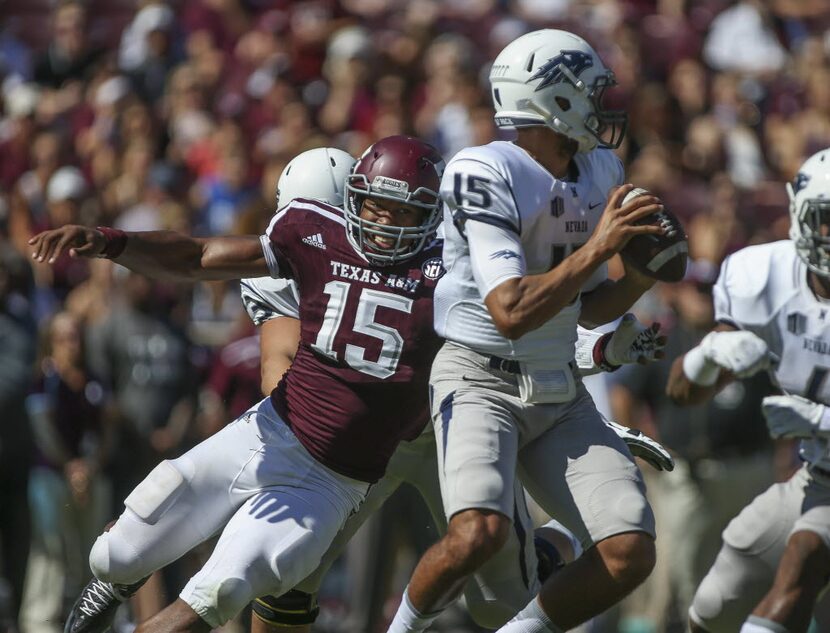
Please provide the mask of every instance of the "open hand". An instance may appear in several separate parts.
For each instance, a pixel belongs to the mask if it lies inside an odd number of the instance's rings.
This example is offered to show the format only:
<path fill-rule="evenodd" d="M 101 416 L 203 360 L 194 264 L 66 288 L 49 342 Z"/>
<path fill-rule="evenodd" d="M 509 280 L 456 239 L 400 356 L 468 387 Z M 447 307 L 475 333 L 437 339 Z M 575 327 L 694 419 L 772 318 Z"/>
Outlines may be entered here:
<path fill-rule="evenodd" d="M 98 257 L 103 251 L 106 244 L 105 236 L 99 231 L 93 228 L 76 225 L 66 225 L 60 228 L 42 232 L 30 239 L 28 244 L 32 246 L 32 257 L 35 261 L 53 264 L 61 254 L 68 251 L 71 257 Z"/>
<path fill-rule="evenodd" d="M 660 323 L 654 323 L 650 326 L 645 326 L 631 313 L 627 313 L 622 318 L 618 327 L 610 336 L 604 346 L 603 354 L 607 362 L 612 365 L 620 365 L 634 363 L 645 364 L 663 358 L 667 338 L 660 334 Z"/>

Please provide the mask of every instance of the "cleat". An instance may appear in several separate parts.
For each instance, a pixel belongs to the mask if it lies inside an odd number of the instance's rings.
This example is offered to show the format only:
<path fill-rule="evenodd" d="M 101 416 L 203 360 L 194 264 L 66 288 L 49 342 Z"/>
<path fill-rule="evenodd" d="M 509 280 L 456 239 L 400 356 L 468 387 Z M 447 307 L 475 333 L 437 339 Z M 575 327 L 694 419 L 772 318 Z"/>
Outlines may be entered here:
<path fill-rule="evenodd" d="M 116 585 L 93 578 L 82 591 L 80 596 L 73 606 L 65 624 L 64 633 L 104 633 L 110 630 L 118 607 L 129 598 L 146 582 L 147 577 L 131 585 Z"/>
<path fill-rule="evenodd" d="M 655 440 L 638 430 L 629 428 L 604 418 L 605 424 L 617 434 L 627 445 L 632 455 L 640 458 L 647 462 L 655 469 L 661 471 L 673 471 L 675 464 L 673 458 L 668 450 Z"/>

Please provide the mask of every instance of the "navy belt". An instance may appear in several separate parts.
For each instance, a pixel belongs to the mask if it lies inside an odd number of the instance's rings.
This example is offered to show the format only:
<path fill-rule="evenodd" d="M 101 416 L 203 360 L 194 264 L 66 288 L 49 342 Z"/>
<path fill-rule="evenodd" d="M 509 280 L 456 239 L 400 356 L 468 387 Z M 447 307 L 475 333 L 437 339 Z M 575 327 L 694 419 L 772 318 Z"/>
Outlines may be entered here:
<path fill-rule="evenodd" d="M 488 356 L 489 367 L 492 369 L 513 374 L 520 374 L 521 372 L 519 361 L 515 360 L 504 359 L 496 356 Z"/>

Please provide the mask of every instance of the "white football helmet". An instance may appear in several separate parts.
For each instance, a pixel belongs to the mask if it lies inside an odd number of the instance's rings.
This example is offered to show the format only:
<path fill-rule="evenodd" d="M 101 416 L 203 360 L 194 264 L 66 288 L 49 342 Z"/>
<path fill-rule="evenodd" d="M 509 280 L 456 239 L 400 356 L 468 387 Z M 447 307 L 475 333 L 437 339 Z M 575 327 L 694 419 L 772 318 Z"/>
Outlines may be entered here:
<path fill-rule="evenodd" d="M 790 201 L 790 238 L 794 241 L 798 254 L 811 271 L 823 276 L 830 277 L 830 148 L 815 154 L 806 160 L 799 170 L 793 182 L 786 185 Z"/>
<path fill-rule="evenodd" d="M 305 151 L 293 158 L 285 167 L 278 181 L 276 194 L 278 210 L 295 198 L 311 198 L 321 200 L 336 207 L 342 207 L 346 180 L 356 160 L 351 155 L 337 148 L 327 147 Z"/>
<path fill-rule="evenodd" d="M 627 125 L 627 115 L 620 111 L 607 111 L 602 109 L 602 99 L 605 89 L 616 84 L 613 72 L 606 68 L 593 48 L 583 39 L 566 31 L 546 29 L 526 34 L 513 41 L 496 58 L 490 72 L 493 102 L 496 110 L 495 121 L 499 127 L 522 127 L 544 125 L 578 142 L 579 152 L 588 152 L 596 147 L 617 148 L 622 141 Z"/>

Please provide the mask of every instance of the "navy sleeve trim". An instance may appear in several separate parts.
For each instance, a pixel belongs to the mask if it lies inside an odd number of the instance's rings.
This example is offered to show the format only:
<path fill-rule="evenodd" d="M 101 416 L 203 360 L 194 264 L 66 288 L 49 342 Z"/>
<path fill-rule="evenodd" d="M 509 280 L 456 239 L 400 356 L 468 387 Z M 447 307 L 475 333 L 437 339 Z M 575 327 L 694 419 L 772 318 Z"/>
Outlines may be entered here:
<path fill-rule="evenodd" d="M 477 221 L 520 235 L 520 231 L 513 223 L 506 219 L 483 213 L 469 213 L 462 209 L 458 208 L 452 212 L 453 222 L 461 235 L 466 239 L 466 235 L 463 228 L 467 221 Z"/>

